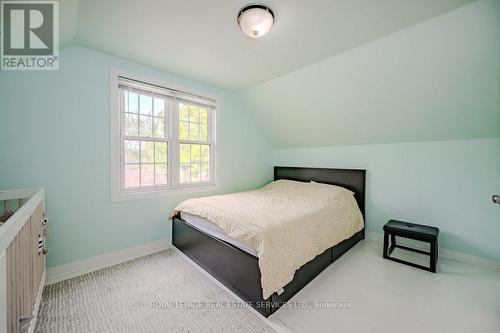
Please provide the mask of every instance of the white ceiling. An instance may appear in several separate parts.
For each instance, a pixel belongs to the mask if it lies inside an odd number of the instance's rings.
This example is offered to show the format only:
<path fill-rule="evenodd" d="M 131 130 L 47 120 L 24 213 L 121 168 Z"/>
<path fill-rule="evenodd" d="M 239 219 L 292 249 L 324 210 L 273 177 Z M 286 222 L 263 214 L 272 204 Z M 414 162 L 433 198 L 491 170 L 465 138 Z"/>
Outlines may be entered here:
<path fill-rule="evenodd" d="M 243 35 L 236 23 L 237 11 L 251 0 L 240 0 L 61 0 L 61 46 L 77 44 L 133 60 L 171 72 L 207 82 L 229 89 L 239 90 L 259 84 L 380 38 L 468 3 L 473 0 L 318 0 L 311 1 L 297 0 L 264 0 L 276 13 L 276 24 L 268 35 L 261 39 L 251 39 Z"/>

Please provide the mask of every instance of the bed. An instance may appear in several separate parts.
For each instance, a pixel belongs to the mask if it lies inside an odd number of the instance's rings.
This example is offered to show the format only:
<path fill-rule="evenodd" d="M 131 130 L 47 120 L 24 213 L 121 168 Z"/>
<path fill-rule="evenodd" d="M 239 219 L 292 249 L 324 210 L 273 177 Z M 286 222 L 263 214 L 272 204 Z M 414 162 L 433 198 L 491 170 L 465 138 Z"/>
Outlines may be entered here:
<path fill-rule="evenodd" d="M 228 288 L 266 317 L 273 313 L 329 265 L 341 256 L 364 237 L 364 227 L 349 238 L 344 240 L 329 248 L 302 266 L 295 273 L 292 280 L 278 293 L 274 293 L 265 299 L 263 297 L 261 281 L 261 274 L 258 259 L 255 253 L 221 234 L 217 234 L 217 230 L 210 230 L 213 226 L 200 220 L 196 221 L 197 217 L 184 214 L 178 214 L 173 217 L 173 226 L 172 239 L 173 245 Z M 302 182 L 315 182 L 340 186 L 352 191 L 359 209 L 364 218 L 365 190 L 365 170 L 284 167 L 276 166 L 274 170 L 274 179 L 279 180 L 283 179 Z"/>

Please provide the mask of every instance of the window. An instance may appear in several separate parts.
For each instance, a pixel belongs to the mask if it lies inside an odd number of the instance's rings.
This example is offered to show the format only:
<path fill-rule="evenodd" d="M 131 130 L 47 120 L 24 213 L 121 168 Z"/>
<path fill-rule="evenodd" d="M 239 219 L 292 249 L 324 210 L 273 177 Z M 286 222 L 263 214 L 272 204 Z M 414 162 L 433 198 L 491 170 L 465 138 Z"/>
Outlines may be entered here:
<path fill-rule="evenodd" d="M 216 99 L 171 88 L 166 84 L 146 80 L 112 71 L 112 97 L 111 101 L 112 129 L 112 200 L 119 200 L 157 196 L 180 189 L 204 188 L 215 185 L 215 121 Z"/>

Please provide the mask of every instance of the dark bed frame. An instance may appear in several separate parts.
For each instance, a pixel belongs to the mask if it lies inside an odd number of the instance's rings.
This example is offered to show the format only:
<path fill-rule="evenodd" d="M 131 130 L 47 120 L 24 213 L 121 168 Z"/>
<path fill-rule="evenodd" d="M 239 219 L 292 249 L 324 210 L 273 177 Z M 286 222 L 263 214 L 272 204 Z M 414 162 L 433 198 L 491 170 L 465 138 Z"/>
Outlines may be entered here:
<path fill-rule="evenodd" d="M 279 295 L 275 293 L 266 300 L 262 299 L 261 274 L 258 264 L 258 258 L 232 245 L 207 234 L 188 224 L 177 215 L 173 219 L 173 228 L 172 239 L 173 245 L 181 251 L 228 288 L 266 317 L 273 313 L 306 285 L 324 269 L 364 238 L 364 229 L 345 240 L 330 248 L 307 263 L 295 272 L 294 279 L 284 287 L 284 291 Z M 355 198 L 364 218 L 365 196 L 365 184 L 366 170 L 284 167 L 275 166 L 274 171 L 274 180 L 284 179 L 307 182 L 311 181 L 341 186 L 354 192 Z"/>

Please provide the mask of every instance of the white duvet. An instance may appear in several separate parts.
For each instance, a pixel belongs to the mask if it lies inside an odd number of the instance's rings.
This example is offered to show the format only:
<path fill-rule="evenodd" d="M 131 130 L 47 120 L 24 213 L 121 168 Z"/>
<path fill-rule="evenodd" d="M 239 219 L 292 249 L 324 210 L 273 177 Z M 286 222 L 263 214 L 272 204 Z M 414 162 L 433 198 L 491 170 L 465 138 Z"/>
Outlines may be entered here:
<path fill-rule="evenodd" d="M 181 211 L 203 217 L 220 227 L 231 237 L 254 249 L 258 254 L 264 300 L 278 291 L 292 280 L 296 270 L 329 248 L 350 237 L 364 227 L 364 221 L 352 192 L 341 187 L 311 182 L 310 183 L 285 180 L 277 180 L 260 189 L 252 191 L 190 199 L 183 202 L 175 208 L 174 214 Z"/>

